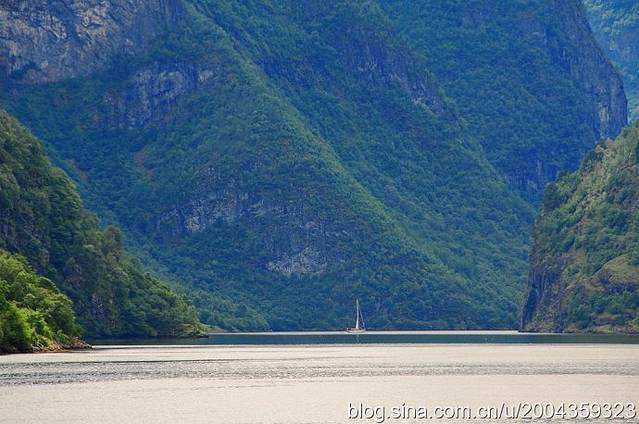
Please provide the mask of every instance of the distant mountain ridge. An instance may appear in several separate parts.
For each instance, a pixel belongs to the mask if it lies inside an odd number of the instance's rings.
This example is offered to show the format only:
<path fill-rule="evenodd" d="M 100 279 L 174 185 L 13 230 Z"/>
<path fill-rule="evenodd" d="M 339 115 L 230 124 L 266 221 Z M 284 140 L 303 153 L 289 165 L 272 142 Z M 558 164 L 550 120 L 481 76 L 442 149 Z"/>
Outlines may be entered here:
<path fill-rule="evenodd" d="M 19 42 L 13 47 L 0 38 L 0 65 L 4 70 L 4 104 L 46 142 L 53 156 L 78 183 L 90 206 L 106 221 L 121 225 L 128 240 L 149 264 L 184 282 L 205 322 L 231 329 L 344 328 L 348 323 L 354 297 L 359 297 L 370 325 L 383 328 L 500 328 L 516 326 L 523 291 L 530 223 L 543 185 L 565 169 L 575 169 L 582 154 L 601 137 L 614 136 L 626 121 L 625 98 L 620 80 L 593 40 L 579 2 L 427 1 L 419 11 L 412 2 L 264 2 L 151 0 L 94 2 L 75 0 L 64 11 L 51 6 L 2 7 L 7 32 Z M 46 61 L 44 51 L 60 51 L 64 54 Z"/>

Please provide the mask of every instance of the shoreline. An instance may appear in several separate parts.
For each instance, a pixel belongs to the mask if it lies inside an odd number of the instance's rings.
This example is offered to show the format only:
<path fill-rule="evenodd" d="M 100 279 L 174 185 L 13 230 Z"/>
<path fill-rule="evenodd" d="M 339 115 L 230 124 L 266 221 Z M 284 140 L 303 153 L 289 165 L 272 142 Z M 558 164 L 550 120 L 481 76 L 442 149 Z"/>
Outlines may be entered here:
<path fill-rule="evenodd" d="M 394 338 L 399 343 L 472 343 L 476 342 L 483 343 L 512 344 L 511 338 L 515 343 L 582 343 L 581 338 L 598 337 L 602 340 L 589 340 L 595 343 L 606 343 L 605 339 L 626 338 L 633 339 L 639 335 L 635 333 L 569 332 L 556 333 L 544 332 L 524 332 L 520 330 L 405 330 L 401 331 L 385 330 L 371 330 L 360 334 L 352 334 L 344 331 L 236 332 L 212 332 L 202 336 L 192 337 L 159 337 L 119 338 L 78 340 L 68 344 L 54 343 L 47 347 L 34 347 L 30 350 L 24 351 L 1 352 L 0 355 L 27 353 L 61 353 L 95 349 L 98 346 L 138 346 L 224 345 L 232 343 L 243 344 L 254 344 L 264 337 L 269 339 L 262 343 L 289 344 L 288 338 L 312 338 L 306 341 L 315 344 L 315 338 L 330 339 L 326 341 L 340 344 L 348 340 L 357 339 L 359 343 L 392 343 Z M 430 340 L 417 342 L 405 338 L 410 336 L 425 337 Z M 208 343 L 203 340 L 216 338 L 216 343 Z M 245 340 L 235 340 L 238 336 Z M 195 342 L 200 339 L 204 342 Z M 291 344 L 300 344 L 299 341 Z"/>
<path fill-rule="evenodd" d="M 70 343 L 65 343 L 65 344 L 54 341 L 50 345 L 45 347 L 35 346 L 31 346 L 29 350 L 11 351 L 0 350 L 0 356 L 17 354 L 42 353 L 54 353 L 75 352 L 85 350 L 91 350 L 95 347 L 81 339 L 77 339 Z"/>

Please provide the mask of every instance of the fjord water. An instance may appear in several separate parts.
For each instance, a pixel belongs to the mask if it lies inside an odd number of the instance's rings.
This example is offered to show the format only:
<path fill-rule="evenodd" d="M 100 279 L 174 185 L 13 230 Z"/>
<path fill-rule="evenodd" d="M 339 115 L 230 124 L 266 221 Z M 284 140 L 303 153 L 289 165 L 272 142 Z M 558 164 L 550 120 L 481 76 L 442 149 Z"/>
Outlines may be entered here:
<path fill-rule="evenodd" d="M 520 402 L 608 402 L 639 403 L 639 337 L 586 336 L 576 339 L 572 336 L 533 336 L 502 332 L 477 332 L 463 333 L 425 332 L 421 333 L 373 333 L 344 339 L 337 333 L 270 335 L 215 335 L 191 345 L 101 345 L 90 351 L 56 354 L 9 355 L 0 357 L 0 422 L 53 422 L 78 423 L 111 422 L 168 423 L 185 422 L 208 423 L 319 423 L 380 422 L 375 420 L 349 420 L 349 404 L 390 408 L 404 404 L 411 406 L 468 406 L 473 408 Z M 419 420 L 385 420 L 390 423 L 424 422 Z M 391 341 L 393 336 L 400 337 L 401 343 Z M 521 337 L 541 337 L 537 341 Z M 375 337 L 389 337 L 386 342 Z M 413 335 L 415 342 L 407 342 Z M 290 337 L 284 345 L 283 337 Z"/>

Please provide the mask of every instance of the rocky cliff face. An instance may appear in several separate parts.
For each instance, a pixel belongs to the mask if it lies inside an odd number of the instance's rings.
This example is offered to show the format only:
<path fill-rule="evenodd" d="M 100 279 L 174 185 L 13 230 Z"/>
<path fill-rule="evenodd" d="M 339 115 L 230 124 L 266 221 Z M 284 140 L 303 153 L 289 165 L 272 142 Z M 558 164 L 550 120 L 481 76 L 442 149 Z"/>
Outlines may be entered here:
<path fill-rule="evenodd" d="M 543 209 L 534 229 L 534 242 L 528 286 L 529 290 L 523 313 L 522 328 L 529 331 L 560 331 L 639 332 L 639 180 L 637 155 L 639 144 L 639 127 L 625 129 L 617 140 L 600 144 L 586 158 L 577 172 L 565 176 L 547 188 Z"/>
<path fill-rule="evenodd" d="M 562 23 L 565 29 L 558 34 L 547 27 L 543 29 L 541 43 L 548 49 L 552 62 L 561 68 L 571 76 L 573 80 L 583 88 L 592 108 L 590 119 L 593 131 L 599 139 L 615 138 L 627 123 L 627 102 L 621 77 L 615 70 L 610 61 L 598 45 L 591 31 L 585 11 L 578 0 L 567 1 L 555 0 L 553 4 L 553 10 L 556 14 L 555 18 Z"/>
<path fill-rule="evenodd" d="M 124 81 L 123 87 L 107 91 L 101 99 L 102 105 L 107 109 L 105 125 L 122 129 L 129 129 L 142 128 L 152 124 L 167 124 L 164 120 L 173 107 L 175 107 L 179 98 L 195 90 L 209 79 L 219 75 L 219 71 L 213 67 L 202 67 L 197 64 L 184 62 L 168 63 L 160 63 L 156 62 L 138 69 Z"/>
<path fill-rule="evenodd" d="M 144 51 L 160 33 L 175 25 L 180 13 L 179 0 L 131 0 L 113 1 L 91 0 L 55 1 L 37 0 L 10 0 L 0 3 L 0 64 L 4 69 L 4 73 L 13 79 L 29 83 L 43 83 L 84 76 L 101 69 L 117 55 Z"/>
<path fill-rule="evenodd" d="M 621 1 L 585 0 L 584 3 L 586 7 L 594 34 L 605 52 L 621 72 L 629 102 L 631 119 L 639 118 L 639 66 L 639 4 L 633 1 Z"/>
<path fill-rule="evenodd" d="M 188 200 L 175 205 L 157 218 L 157 233 L 171 239 L 189 237 L 206 234 L 208 227 L 217 227 L 221 223 L 227 226 L 239 225 L 248 222 L 260 233 L 260 244 L 268 254 L 255 264 L 260 268 L 286 276 L 322 275 L 344 262 L 335 247 L 349 242 L 350 235 L 342 229 L 342 223 L 332 221 L 318 215 L 314 209 L 303 203 L 283 201 L 284 194 L 265 190 L 253 191 L 237 180 L 225 178 L 209 168 L 198 175 L 198 185 L 188 196 Z M 266 225 L 273 225 L 277 228 L 286 228 L 285 232 L 269 231 Z"/>

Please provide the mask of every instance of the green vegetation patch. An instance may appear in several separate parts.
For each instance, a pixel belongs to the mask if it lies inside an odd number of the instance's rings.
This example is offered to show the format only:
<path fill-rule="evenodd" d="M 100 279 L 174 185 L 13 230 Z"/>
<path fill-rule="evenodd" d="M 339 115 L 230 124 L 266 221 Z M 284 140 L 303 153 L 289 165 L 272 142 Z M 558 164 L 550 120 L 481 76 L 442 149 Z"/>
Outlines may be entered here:
<path fill-rule="evenodd" d="M 10 254 L 4 251 L 0 251 L 0 352 L 19 352 L 57 348 L 77 344 L 80 333 L 80 328 L 76 321 L 71 301 L 68 297 L 61 293 L 52 281 L 35 273 L 28 265 L 24 257 Z"/>

